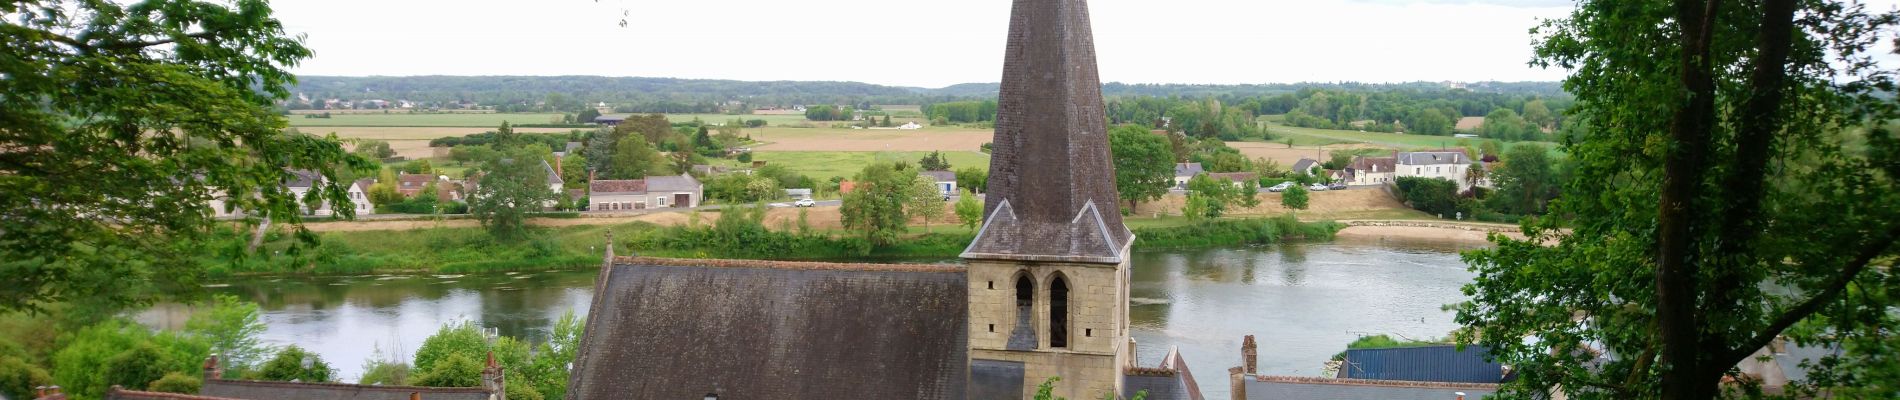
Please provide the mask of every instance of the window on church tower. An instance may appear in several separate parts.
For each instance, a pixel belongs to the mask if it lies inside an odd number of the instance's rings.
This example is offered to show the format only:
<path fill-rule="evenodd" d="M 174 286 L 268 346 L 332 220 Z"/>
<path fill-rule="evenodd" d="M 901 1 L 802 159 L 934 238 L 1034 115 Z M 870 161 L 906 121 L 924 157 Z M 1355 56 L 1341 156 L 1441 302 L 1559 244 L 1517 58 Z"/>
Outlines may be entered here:
<path fill-rule="evenodd" d="M 1068 295 L 1068 286 L 1065 280 L 1061 275 L 1057 275 L 1053 280 L 1050 287 L 1050 347 L 1055 348 L 1067 348 L 1067 335 L 1068 309 L 1067 305 Z"/>

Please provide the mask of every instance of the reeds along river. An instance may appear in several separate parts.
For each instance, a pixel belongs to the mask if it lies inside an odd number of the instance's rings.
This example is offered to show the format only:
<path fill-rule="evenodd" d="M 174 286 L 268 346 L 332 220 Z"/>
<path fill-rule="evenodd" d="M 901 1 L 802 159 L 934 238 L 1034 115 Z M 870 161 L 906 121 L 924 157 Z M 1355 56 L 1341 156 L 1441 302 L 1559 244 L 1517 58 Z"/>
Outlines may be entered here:
<path fill-rule="evenodd" d="M 1345 240 L 1331 243 L 1298 243 L 1245 248 L 1139 252 L 1135 255 L 1130 310 L 1133 331 L 1143 365 L 1158 364 L 1171 346 L 1178 346 L 1208 398 L 1226 398 L 1225 370 L 1238 364 L 1242 336 L 1257 335 L 1261 373 L 1315 377 L 1330 357 L 1359 335 L 1384 334 L 1419 339 L 1444 336 L 1457 327 L 1442 306 L 1465 300 L 1458 288 L 1474 278 L 1457 256 L 1460 244 Z M 469 320 L 507 336 L 544 341 L 553 323 L 566 311 L 585 316 L 597 270 L 467 275 L 387 275 L 257 278 L 214 283 L 211 291 L 236 295 L 260 303 L 268 327 L 264 340 L 277 345 L 294 344 L 320 353 L 347 381 L 356 379 L 363 363 L 377 350 L 407 359 L 424 339 L 447 323 Z M 176 306 L 159 306 L 141 316 L 143 321 L 163 327 L 183 323 L 182 311 Z"/>

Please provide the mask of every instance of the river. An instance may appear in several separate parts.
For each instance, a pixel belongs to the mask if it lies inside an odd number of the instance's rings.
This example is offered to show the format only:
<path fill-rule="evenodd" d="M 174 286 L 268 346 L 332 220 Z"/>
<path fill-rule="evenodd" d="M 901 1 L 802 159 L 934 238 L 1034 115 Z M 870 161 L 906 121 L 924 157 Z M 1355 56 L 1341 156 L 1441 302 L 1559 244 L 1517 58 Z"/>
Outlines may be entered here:
<path fill-rule="evenodd" d="M 1455 253 L 1463 246 L 1450 243 L 1347 240 L 1327 243 L 1301 243 L 1233 249 L 1136 252 L 1133 262 L 1131 322 L 1143 366 L 1157 365 L 1171 346 L 1179 348 L 1208 398 L 1227 398 L 1226 369 L 1238 365 L 1242 336 L 1255 335 L 1259 345 L 1259 368 L 1263 374 L 1317 376 L 1327 360 L 1360 334 L 1386 334 L 1420 339 L 1442 337 L 1457 327 L 1443 306 L 1465 300 L 1458 288 L 1473 278 Z M 349 381 L 360 375 L 363 362 L 378 352 L 408 357 L 425 338 L 447 323 L 470 321 L 511 336 L 544 342 L 553 323 L 566 311 L 585 316 L 596 271 L 579 271 L 462 275 L 374 275 L 339 277 L 250 278 L 210 284 L 214 292 L 236 295 L 260 303 L 267 328 L 263 340 L 276 345 L 294 344 L 317 352 Z M 183 320 L 176 307 L 157 307 L 140 318 L 161 327 Z"/>

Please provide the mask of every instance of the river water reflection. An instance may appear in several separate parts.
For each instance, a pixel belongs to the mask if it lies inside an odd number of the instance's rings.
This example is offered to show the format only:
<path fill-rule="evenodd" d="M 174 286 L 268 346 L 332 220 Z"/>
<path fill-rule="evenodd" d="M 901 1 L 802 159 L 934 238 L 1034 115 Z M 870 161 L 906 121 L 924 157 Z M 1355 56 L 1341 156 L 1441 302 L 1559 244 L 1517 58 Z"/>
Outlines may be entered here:
<path fill-rule="evenodd" d="M 1457 258 L 1458 244 L 1348 241 L 1231 249 L 1139 252 L 1135 255 L 1132 288 L 1131 324 L 1144 365 L 1157 364 L 1171 346 L 1179 347 L 1209 398 L 1226 398 L 1225 370 L 1238 364 L 1242 336 L 1255 334 L 1260 344 L 1259 368 L 1266 374 L 1313 376 L 1320 372 L 1323 362 L 1358 335 L 1384 333 L 1419 338 L 1443 336 L 1456 327 L 1449 312 L 1441 311 L 1441 306 L 1464 300 L 1458 289 L 1474 277 Z M 215 292 L 237 295 L 261 303 L 267 328 L 263 338 L 271 344 L 294 344 L 318 352 L 351 381 L 361 373 L 361 365 L 377 348 L 388 354 L 412 354 L 424 339 L 446 323 L 468 320 L 508 335 L 544 341 L 552 324 L 565 312 L 586 313 L 596 270 L 472 275 L 377 275 L 342 277 L 241 279 L 212 285 Z M 164 312 L 151 312 L 144 319 L 164 326 Z"/>

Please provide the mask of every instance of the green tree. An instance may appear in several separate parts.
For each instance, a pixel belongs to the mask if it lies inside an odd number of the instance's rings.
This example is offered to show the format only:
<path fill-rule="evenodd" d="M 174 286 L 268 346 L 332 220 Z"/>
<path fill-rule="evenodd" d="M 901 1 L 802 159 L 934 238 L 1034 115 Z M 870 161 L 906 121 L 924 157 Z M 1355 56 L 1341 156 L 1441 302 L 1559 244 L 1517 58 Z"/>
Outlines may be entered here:
<path fill-rule="evenodd" d="M 220 355 L 220 362 L 231 370 L 243 370 L 253 366 L 272 350 L 262 342 L 261 337 L 267 327 L 261 320 L 258 307 L 255 303 L 245 302 L 232 295 L 216 295 L 204 305 L 206 309 L 192 315 L 185 325 L 185 331 L 204 338 L 208 341 L 212 351 Z"/>
<path fill-rule="evenodd" d="M 1141 201 L 1152 201 L 1166 194 L 1173 184 L 1174 156 L 1170 145 L 1166 138 L 1152 134 L 1146 129 L 1133 125 L 1121 125 L 1109 130 L 1109 142 L 1120 199 L 1128 202 L 1129 209 L 1134 210 Z"/>
<path fill-rule="evenodd" d="M 387 385 L 398 386 L 407 385 L 411 375 L 411 369 L 408 364 L 389 359 L 384 355 L 379 346 L 366 361 L 362 368 L 364 372 L 360 375 L 358 383 L 369 385 Z"/>
<path fill-rule="evenodd" d="M 912 189 L 918 177 L 915 170 L 898 170 L 894 165 L 887 163 L 875 163 L 865 167 L 854 179 L 857 186 L 849 193 L 845 195 L 840 209 L 843 227 L 859 232 L 867 241 L 880 246 L 892 244 L 905 229 L 908 218 L 905 211 L 905 205 L 911 198 Z"/>
<path fill-rule="evenodd" d="M 1525 103 L 1523 106 L 1522 118 L 1533 128 L 1538 129 L 1555 128 L 1555 117 L 1543 100 L 1534 100 Z"/>
<path fill-rule="evenodd" d="M 988 170 L 983 167 L 971 166 L 956 171 L 957 183 L 959 188 L 975 193 L 979 193 L 987 188 L 988 174 Z"/>
<path fill-rule="evenodd" d="M 1735 366 L 1778 338 L 1809 346 L 1839 346 L 1840 351 L 1806 367 L 1809 384 L 1791 388 L 1795 397 L 1895 397 L 1894 335 L 1897 275 L 1890 271 L 1900 227 L 1900 142 L 1883 125 L 1894 119 L 1892 101 L 1876 94 L 1894 86 L 1890 67 L 1867 61 L 1887 50 L 1872 48 L 1897 21 L 1889 11 L 1871 14 L 1861 4 L 1836 1 L 1767 0 L 1753 3 L 1680 0 L 1668 2 L 1583 1 L 1567 19 L 1549 21 L 1538 29 L 1537 64 L 1574 70 L 1564 85 L 1578 100 L 1567 112 L 1589 122 L 1590 131 L 1564 146 L 1569 159 L 1562 192 L 1579 194 L 1552 202 L 1549 216 L 1525 224 L 1526 241 L 1493 236 L 1499 246 L 1465 255 L 1478 277 L 1465 290 L 1473 299 L 1459 308 L 1457 320 L 1470 328 L 1460 339 L 1486 345 L 1499 362 L 1516 366 L 1520 378 L 1504 389 L 1524 398 L 1562 386 L 1571 398 L 1710 399 L 1724 397 L 1726 382 L 1755 380 L 1737 373 Z"/>
<path fill-rule="evenodd" d="M 569 367 L 576 359 L 585 322 L 570 309 L 560 317 L 552 328 L 551 336 L 545 346 L 536 355 L 532 363 L 537 374 L 521 377 L 523 382 L 528 382 L 544 399 L 561 399 L 565 398 L 569 377 Z M 511 375 L 510 382 L 515 382 L 517 378 Z"/>
<path fill-rule="evenodd" d="M 1227 209 L 1229 204 L 1236 200 L 1238 191 L 1230 181 L 1210 178 L 1205 173 L 1191 178 L 1186 186 L 1190 193 L 1188 201 L 1192 202 L 1198 197 L 1202 204 L 1198 209 L 1202 217 L 1213 218 L 1222 216 Z"/>
<path fill-rule="evenodd" d="M 1497 192 L 1486 201 L 1497 211 L 1513 214 L 1536 214 L 1542 212 L 1545 202 L 1554 196 L 1556 187 L 1556 172 L 1548 156 L 1548 151 L 1542 146 L 1531 144 L 1518 144 L 1510 148 L 1502 159 L 1502 165 L 1489 177 L 1496 182 Z"/>
<path fill-rule="evenodd" d="M 1260 202 L 1259 197 L 1259 191 L 1260 187 L 1257 179 L 1248 179 L 1241 182 L 1241 185 L 1235 193 L 1238 205 L 1243 208 L 1253 208 L 1259 206 Z"/>
<path fill-rule="evenodd" d="M 961 222 L 966 228 L 975 229 L 981 224 L 984 217 L 982 214 L 983 210 L 983 205 L 969 189 L 963 189 L 957 201 L 954 205 L 955 212 Z"/>
<path fill-rule="evenodd" d="M 1404 120 L 1409 133 L 1429 135 L 1447 136 L 1452 134 L 1455 126 L 1454 118 L 1446 115 L 1439 110 L 1430 108 L 1423 108 L 1414 111 Z M 1291 139 L 1289 136 L 1289 148 Z"/>
<path fill-rule="evenodd" d="M 1281 205 L 1291 210 L 1297 211 L 1308 209 L 1309 201 L 1309 193 L 1303 186 L 1295 185 L 1288 188 L 1282 194 L 1281 201 Z"/>
<path fill-rule="evenodd" d="M 385 159 L 393 157 L 397 154 L 389 144 L 388 142 L 379 140 L 362 140 L 357 143 L 355 148 L 352 153 L 362 157 L 373 159 Z"/>
<path fill-rule="evenodd" d="M 654 174 L 656 166 L 662 165 L 662 156 L 652 146 L 639 136 L 628 136 L 621 139 L 614 144 L 614 152 L 606 170 L 602 171 L 603 179 L 643 179 L 647 176 Z"/>
<path fill-rule="evenodd" d="M 948 171 L 952 166 L 943 156 L 940 151 L 935 151 L 919 160 L 918 165 L 926 171 Z"/>
<path fill-rule="evenodd" d="M 914 218 L 921 218 L 924 222 L 926 229 L 926 234 L 930 232 L 932 219 L 942 219 L 946 211 L 943 202 L 944 194 L 936 184 L 934 178 L 922 175 L 917 175 L 909 190 L 909 199 L 905 206 L 906 214 Z"/>
<path fill-rule="evenodd" d="M 1395 180 L 1395 185 L 1401 200 L 1407 203 L 1411 208 L 1443 218 L 1451 218 L 1460 211 L 1457 207 L 1457 184 L 1449 180 L 1438 178 L 1414 177 L 1400 177 Z"/>
<path fill-rule="evenodd" d="M 1492 111 L 1484 118 L 1484 122 L 1480 129 L 1480 133 L 1483 137 L 1509 141 L 1530 139 L 1524 134 L 1527 128 L 1524 120 L 1509 108 L 1499 108 Z"/>
<path fill-rule="evenodd" d="M 528 213 L 542 209 L 545 203 L 555 200 L 555 193 L 549 190 L 547 182 L 547 170 L 541 164 L 539 156 L 528 150 L 518 149 L 511 152 L 511 157 L 494 160 L 484 165 L 479 184 L 470 195 L 470 212 L 475 215 L 492 236 L 504 240 L 518 240 L 525 237 L 527 230 L 525 223 Z"/>
<path fill-rule="evenodd" d="M 488 347 L 487 339 L 483 335 L 478 327 L 468 322 L 456 324 L 446 324 L 439 328 L 438 332 L 427 338 L 417 350 L 413 360 L 413 368 L 418 371 L 434 371 L 437 363 L 450 357 L 458 355 L 470 360 L 479 359 L 485 360 Z"/>
<path fill-rule="evenodd" d="M 168 372 L 160 379 L 150 382 L 146 389 L 151 391 L 169 393 L 190 394 L 194 395 L 199 393 L 202 383 L 200 379 L 191 375 L 179 372 Z"/>
<path fill-rule="evenodd" d="M 573 153 L 562 157 L 559 161 L 562 168 L 560 172 L 562 178 L 566 189 L 584 189 L 588 187 L 588 180 L 587 161 L 583 155 L 578 153 Z"/>
<path fill-rule="evenodd" d="M 282 349 L 272 358 L 263 364 L 257 373 L 257 379 L 269 381 L 332 382 L 336 373 L 318 354 L 307 351 L 295 345 L 291 345 Z"/>
<path fill-rule="evenodd" d="M 585 108 L 579 112 L 575 119 L 575 122 L 580 123 L 592 123 L 597 118 L 601 116 L 600 112 L 596 109 L 592 108 Z"/>
<path fill-rule="evenodd" d="M 484 367 L 481 363 L 463 354 L 449 354 L 434 363 L 413 378 L 412 383 L 417 386 L 432 387 L 479 387 L 481 383 L 481 373 Z"/>
<path fill-rule="evenodd" d="M 0 310 L 40 310 L 47 305 L 71 300 L 132 307 L 175 292 L 154 289 L 194 287 L 204 250 L 193 245 L 210 237 L 214 223 L 207 202 L 219 194 L 255 220 L 293 226 L 301 247 L 314 243 L 316 237 L 301 227 L 301 208 L 323 202 L 348 204 L 347 183 L 334 179 L 339 169 L 369 170 L 372 161 L 348 153 L 338 139 L 285 132 L 286 121 L 270 107 L 286 97 L 293 78 L 287 68 L 310 56 L 298 37 L 286 35 L 265 1 L 206 2 L 183 0 L 153 0 L 134 3 L 25 0 L 0 6 L 8 21 L 0 31 L 0 117 L 0 217 L 0 274 L 7 277 L 6 289 L 0 291 Z M 292 179 L 291 169 L 310 170 L 330 178 L 300 199 L 279 183 Z M 348 207 L 339 209 L 344 218 L 355 215 Z"/>

